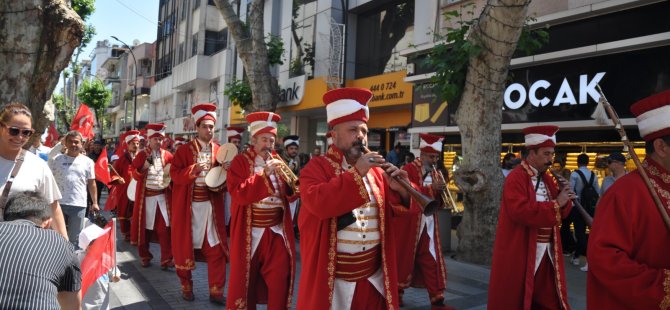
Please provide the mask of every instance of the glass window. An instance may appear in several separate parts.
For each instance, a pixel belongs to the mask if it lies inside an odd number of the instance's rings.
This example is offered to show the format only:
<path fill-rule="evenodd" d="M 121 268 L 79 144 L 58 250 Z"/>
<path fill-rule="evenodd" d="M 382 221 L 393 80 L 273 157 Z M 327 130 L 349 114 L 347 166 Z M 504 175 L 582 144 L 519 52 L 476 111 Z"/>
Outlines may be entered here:
<path fill-rule="evenodd" d="M 314 43 L 316 35 L 316 24 L 317 0 L 297 0 L 293 2 L 294 6 L 293 17 L 291 27 L 292 34 L 291 38 L 290 57 L 290 76 L 299 76 L 305 74 L 311 77 L 313 75 L 315 63 L 314 56 Z"/>
<path fill-rule="evenodd" d="M 205 31 L 205 52 L 204 50 L 205 55 L 212 55 L 217 53 L 227 47 L 227 28 L 225 28 L 220 31 Z"/>
<path fill-rule="evenodd" d="M 399 55 L 399 51 L 409 48 L 412 41 L 414 21 L 414 0 L 385 5 L 357 16 L 356 67 L 356 78 L 362 78 L 405 69 L 407 61 L 405 57 Z"/>

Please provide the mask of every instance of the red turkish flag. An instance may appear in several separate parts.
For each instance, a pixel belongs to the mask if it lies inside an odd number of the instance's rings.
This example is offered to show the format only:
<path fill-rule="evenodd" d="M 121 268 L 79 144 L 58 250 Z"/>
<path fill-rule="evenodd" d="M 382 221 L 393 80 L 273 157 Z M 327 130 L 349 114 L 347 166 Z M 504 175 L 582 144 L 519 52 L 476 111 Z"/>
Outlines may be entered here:
<path fill-rule="evenodd" d="M 85 139 L 90 139 L 94 137 L 93 126 L 94 128 L 94 115 L 88 106 L 82 103 L 79 108 L 77 113 L 73 119 L 70 130 L 76 130 L 80 132 Z"/>
<path fill-rule="evenodd" d="M 111 188 L 109 194 L 105 204 L 104 209 L 106 211 L 112 211 L 116 209 L 118 202 L 120 186 L 118 185 L 114 185 L 109 188 Z"/>
<path fill-rule="evenodd" d="M 95 172 L 96 180 L 103 183 L 109 187 L 109 183 L 111 182 L 111 176 L 109 170 L 108 158 L 106 148 L 103 147 L 102 151 L 97 160 L 95 164 Z"/>
<path fill-rule="evenodd" d="M 51 124 L 48 129 L 48 132 L 44 145 L 48 147 L 52 147 L 56 145 L 58 143 L 59 137 L 58 131 L 56 129 L 54 123 L 51 123 Z"/>
<path fill-rule="evenodd" d="M 80 265 L 82 275 L 81 296 L 85 296 L 88 288 L 100 277 L 112 269 L 115 268 L 116 264 L 115 252 L 116 246 L 114 238 L 115 234 L 114 221 L 110 221 L 104 228 L 106 232 L 101 236 L 95 239 L 95 241 L 87 250 L 86 255 Z"/>

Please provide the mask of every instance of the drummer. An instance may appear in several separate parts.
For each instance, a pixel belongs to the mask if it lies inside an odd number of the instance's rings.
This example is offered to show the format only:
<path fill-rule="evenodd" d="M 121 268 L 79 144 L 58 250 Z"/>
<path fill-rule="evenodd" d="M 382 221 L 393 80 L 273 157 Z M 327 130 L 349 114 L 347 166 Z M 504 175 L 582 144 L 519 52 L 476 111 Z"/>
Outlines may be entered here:
<path fill-rule="evenodd" d="M 153 256 L 149 250 L 149 244 L 153 231 L 157 234 L 161 250 L 161 256 L 160 263 L 161 269 L 166 270 L 170 267 L 174 267 L 171 245 L 170 218 L 170 190 L 164 182 L 164 169 L 172 162 L 173 154 L 161 148 L 165 133 L 165 124 L 159 123 L 146 125 L 149 142 L 146 148 L 135 156 L 132 163 L 134 177 L 137 181 L 135 200 L 131 222 L 131 244 L 137 244 L 142 267 L 148 267 Z"/>
<path fill-rule="evenodd" d="M 194 301 L 192 276 L 191 271 L 196 268 L 194 252 L 199 251 L 209 264 L 208 268 L 209 298 L 210 302 L 223 305 L 223 291 L 226 275 L 226 267 L 228 252 L 227 237 L 224 222 L 224 197 L 221 193 L 225 183 L 221 183 L 213 187 L 209 186 L 204 182 L 209 171 L 219 165 L 212 154 L 217 154 L 220 146 L 212 141 L 216 122 L 216 105 L 208 103 L 193 106 L 192 111 L 196 123 L 197 137 L 177 149 L 170 173 L 173 183 L 173 230 L 175 234 L 173 238 L 174 254 L 177 272 L 181 283 L 182 299 L 189 301 Z M 228 168 L 229 164 L 224 162 L 224 168 Z M 217 176 L 222 173 L 217 172 Z"/>

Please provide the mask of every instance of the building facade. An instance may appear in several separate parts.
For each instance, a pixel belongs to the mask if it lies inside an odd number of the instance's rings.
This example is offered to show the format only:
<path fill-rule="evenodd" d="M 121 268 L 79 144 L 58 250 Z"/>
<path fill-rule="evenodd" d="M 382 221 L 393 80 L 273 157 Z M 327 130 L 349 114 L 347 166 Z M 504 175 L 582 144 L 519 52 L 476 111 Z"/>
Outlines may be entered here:
<path fill-rule="evenodd" d="M 235 59 L 229 48 L 227 27 L 213 1 L 201 0 L 160 0 L 159 9 L 159 24 L 155 49 L 155 84 L 152 88 L 149 100 L 148 116 L 149 122 L 164 122 L 167 126 L 167 133 L 177 136 L 192 136 L 195 132 L 195 124 L 191 117 L 191 107 L 196 104 L 206 102 L 215 103 L 219 108 L 217 112 L 218 118 L 215 137 L 219 139 L 226 133 L 223 129 L 228 123 L 228 103 L 223 97 L 224 84 L 231 80 Z"/>

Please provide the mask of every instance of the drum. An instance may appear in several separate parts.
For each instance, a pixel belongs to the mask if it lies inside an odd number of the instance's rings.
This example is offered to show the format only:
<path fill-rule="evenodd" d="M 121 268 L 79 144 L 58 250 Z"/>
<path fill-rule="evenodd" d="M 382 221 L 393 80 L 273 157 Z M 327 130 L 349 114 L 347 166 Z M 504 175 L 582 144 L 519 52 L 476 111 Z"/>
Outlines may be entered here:
<path fill-rule="evenodd" d="M 205 178 L 205 182 L 207 186 L 212 188 L 216 188 L 222 185 L 226 180 L 227 173 L 221 166 L 217 166 L 210 169 Z"/>
<path fill-rule="evenodd" d="M 169 185 L 171 181 L 170 172 L 171 164 L 167 164 L 163 169 L 163 182 L 162 184 L 164 188 L 167 188 Z"/>
<path fill-rule="evenodd" d="M 135 196 L 137 184 L 137 181 L 133 178 L 132 177 L 129 185 L 127 189 L 127 196 L 130 201 L 134 201 L 135 200 Z"/>
<path fill-rule="evenodd" d="M 219 164 L 223 164 L 223 163 L 232 161 L 234 157 L 238 154 L 238 151 L 237 146 L 231 143 L 227 143 L 220 146 L 216 155 L 216 159 Z"/>

